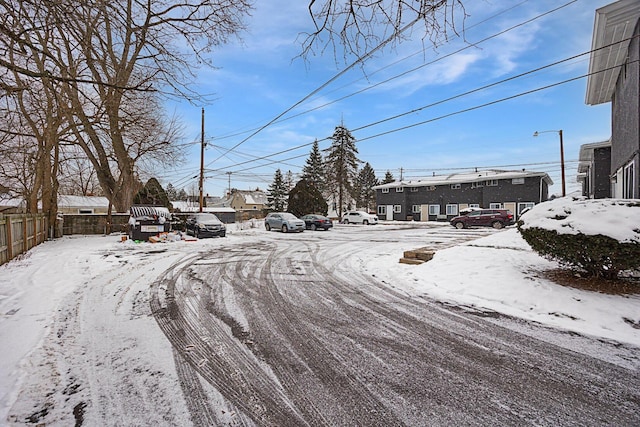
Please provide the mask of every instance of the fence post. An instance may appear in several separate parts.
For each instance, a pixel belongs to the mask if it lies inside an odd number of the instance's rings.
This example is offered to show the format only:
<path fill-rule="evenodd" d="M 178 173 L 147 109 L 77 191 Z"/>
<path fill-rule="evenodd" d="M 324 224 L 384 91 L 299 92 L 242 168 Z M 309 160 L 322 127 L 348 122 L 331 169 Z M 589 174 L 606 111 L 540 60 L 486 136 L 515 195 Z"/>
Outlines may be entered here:
<path fill-rule="evenodd" d="M 28 233 L 28 229 L 27 224 L 28 224 L 28 220 L 27 216 L 23 216 L 22 219 L 22 223 L 23 249 L 23 253 L 26 253 L 29 249 L 29 243 L 28 239 L 29 239 Z"/>
<path fill-rule="evenodd" d="M 13 246 L 11 217 L 7 216 L 6 228 L 7 236 L 7 259 L 9 260 L 13 259 Z"/>

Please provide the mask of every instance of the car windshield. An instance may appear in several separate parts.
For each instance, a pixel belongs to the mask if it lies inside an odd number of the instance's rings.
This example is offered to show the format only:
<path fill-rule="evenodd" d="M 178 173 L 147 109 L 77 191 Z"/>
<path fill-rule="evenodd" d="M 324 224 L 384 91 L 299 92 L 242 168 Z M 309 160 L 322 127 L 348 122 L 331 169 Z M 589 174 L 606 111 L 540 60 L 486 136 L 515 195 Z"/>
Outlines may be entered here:
<path fill-rule="evenodd" d="M 280 215 L 282 216 L 282 218 L 287 220 L 298 219 L 293 214 L 289 213 L 284 213 Z"/>
<path fill-rule="evenodd" d="M 220 221 L 217 217 L 216 215 L 208 213 L 202 213 L 204 214 L 199 214 L 194 216 L 195 220 L 198 222 L 218 222 Z"/>

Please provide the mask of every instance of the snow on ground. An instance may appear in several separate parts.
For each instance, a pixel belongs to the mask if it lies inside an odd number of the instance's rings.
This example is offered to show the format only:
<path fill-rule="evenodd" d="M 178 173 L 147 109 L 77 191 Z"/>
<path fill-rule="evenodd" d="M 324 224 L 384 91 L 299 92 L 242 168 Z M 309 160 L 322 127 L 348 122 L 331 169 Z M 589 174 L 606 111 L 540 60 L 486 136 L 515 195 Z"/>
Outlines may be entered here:
<path fill-rule="evenodd" d="M 640 325 L 640 295 L 628 296 L 610 295 L 560 286 L 542 277 L 537 273 L 557 267 L 555 263 L 544 259 L 532 251 L 514 227 L 502 232 L 458 246 L 438 251 L 432 260 L 421 265 L 399 264 L 397 257 L 388 257 L 369 262 L 366 267 L 378 278 L 388 283 L 402 283 L 410 294 L 423 295 L 440 301 L 494 311 L 508 315 L 583 334 L 640 346 L 640 329 L 634 328 L 625 318 Z"/>
<path fill-rule="evenodd" d="M 359 236 L 384 246 L 384 250 L 369 248 L 357 262 L 366 272 L 412 295 L 423 296 L 453 304 L 491 310 L 558 328 L 609 340 L 640 346 L 640 329 L 632 326 L 640 324 L 640 296 L 614 296 L 559 286 L 537 274 L 556 265 L 532 252 L 514 227 L 455 247 L 438 251 L 433 260 L 421 265 L 405 265 L 398 262 L 401 251 L 413 249 L 400 239 L 385 242 L 382 236 L 388 227 L 380 225 L 361 228 Z M 119 236 L 67 237 L 39 245 L 24 256 L 0 267 L 0 341 L 3 345 L 0 360 L 0 420 L 5 420 L 25 377 L 37 372 L 32 355 L 42 351 L 42 342 L 62 309 L 68 309 L 75 292 L 99 279 L 101 286 L 110 286 L 112 294 L 91 292 L 93 297 L 118 298 L 133 306 L 145 300 L 137 294 L 148 288 L 148 281 L 194 251 L 194 244 L 204 248 L 232 244 L 237 239 L 247 240 L 268 238 L 261 223 L 254 222 L 243 230 L 237 225 L 228 227 L 228 238 L 194 242 L 179 242 L 163 244 L 144 244 L 122 243 Z M 131 283 L 132 272 L 125 279 L 132 290 L 120 290 L 114 285 L 118 280 L 117 268 L 126 261 L 131 272 L 135 270 L 146 279 L 137 284 Z M 158 353 L 170 354 L 169 343 L 156 343 Z M 165 251 L 161 257 L 150 257 L 150 252 Z M 161 335 L 145 332 L 150 340 Z M 442 230 L 460 231 L 444 224 Z M 152 319 L 141 319 L 151 329 Z M 340 234 L 340 225 L 330 232 Z M 166 382 L 173 380 L 167 373 Z M 137 331 L 122 332 L 132 335 Z M 101 315 L 97 308 L 95 318 Z M 376 249 L 378 255 L 370 256 Z M 406 233 L 416 232 L 407 228 Z"/>

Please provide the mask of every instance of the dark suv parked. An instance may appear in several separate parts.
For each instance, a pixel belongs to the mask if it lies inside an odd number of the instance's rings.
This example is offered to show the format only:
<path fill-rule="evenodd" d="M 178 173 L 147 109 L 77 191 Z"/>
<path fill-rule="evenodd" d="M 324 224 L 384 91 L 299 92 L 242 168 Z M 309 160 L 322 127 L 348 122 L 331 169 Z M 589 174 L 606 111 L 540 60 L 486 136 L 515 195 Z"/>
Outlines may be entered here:
<path fill-rule="evenodd" d="M 481 209 L 479 210 L 475 210 L 465 215 L 453 217 L 450 221 L 451 225 L 459 229 L 477 226 L 490 226 L 497 229 L 501 229 L 505 226 L 514 224 L 514 216 L 509 210 L 499 209 Z"/>

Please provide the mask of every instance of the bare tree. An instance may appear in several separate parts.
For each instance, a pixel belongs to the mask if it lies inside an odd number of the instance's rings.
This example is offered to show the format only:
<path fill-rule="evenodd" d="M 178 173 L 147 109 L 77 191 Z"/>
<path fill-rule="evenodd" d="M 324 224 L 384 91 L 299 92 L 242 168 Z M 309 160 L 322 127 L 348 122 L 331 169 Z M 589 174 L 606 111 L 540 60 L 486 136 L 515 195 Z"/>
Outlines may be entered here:
<path fill-rule="evenodd" d="M 179 128 L 175 119 L 167 120 L 161 113 L 159 96 L 173 95 L 194 100 L 202 99 L 189 89 L 198 65 L 210 63 L 204 54 L 242 29 L 242 18 L 251 8 L 248 0 L 190 0 L 178 2 L 115 1 L 97 0 L 93 1 L 67 0 L 52 2 L 45 0 L 0 0 L 0 33 L 6 36 L 0 40 L 0 50 L 11 54 L 0 59 L 0 86 L 6 93 L 20 91 L 28 87 L 6 78 L 11 75 L 55 83 L 60 108 L 48 109 L 62 115 L 66 120 L 75 143 L 80 146 L 95 169 L 97 178 L 105 194 L 119 212 L 127 209 L 137 189 L 137 167 L 148 167 L 152 161 L 173 159 L 172 143 L 179 137 Z M 43 57 L 44 68 L 33 62 L 35 57 Z M 43 37 L 44 28 L 51 37 Z"/>
<path fill-rule="evenodd" d="M 422 29 L 417 31 L 423 40 L 427 39 L 437 45 L 442 39 L 446 39 L 448 31 L 456 31 L 454 16 L 459 12 L 464 18 L 464 9 L 462 0 L 310 0 L 308 9 L 315 27 L 314 31 L 303 34 L 302 45 L 303 49 L 302 56 L 307 57 L 315 52 L 333 51 L 335 55 L 339 50 L 343 50 L 345 57 L 350 54 L 360 57 L 366 56 L 382 45 L 397 43 L 409 37 L 417 24 L 422 24 Z"/>

